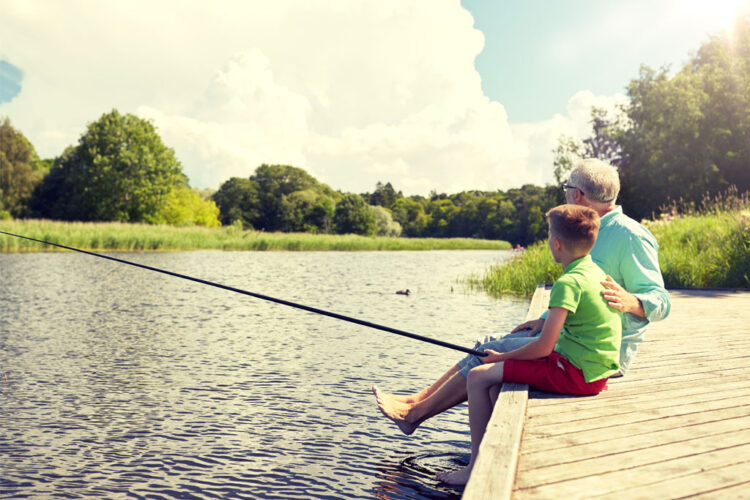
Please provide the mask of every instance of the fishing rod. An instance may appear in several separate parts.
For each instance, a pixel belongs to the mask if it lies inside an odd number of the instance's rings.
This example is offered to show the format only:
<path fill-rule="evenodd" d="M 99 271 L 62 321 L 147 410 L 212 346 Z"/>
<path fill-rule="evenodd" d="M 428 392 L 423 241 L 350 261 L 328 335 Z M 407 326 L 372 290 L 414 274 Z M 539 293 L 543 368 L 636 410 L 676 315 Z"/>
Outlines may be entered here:
<path fill-rule="evenodd" d="M 1 234 L 28 240 L 113 261 L 199 283 L 250 296 L 256 298 L 322 315 L 395 334 L 482 357 L 487 357 L 487 353 L 401 330 L 362 320 L 324 310 L 261 294 L 173 272 L 89 251 L 79 249 L 63 245 L 3 231 L 0 231 Z"/>

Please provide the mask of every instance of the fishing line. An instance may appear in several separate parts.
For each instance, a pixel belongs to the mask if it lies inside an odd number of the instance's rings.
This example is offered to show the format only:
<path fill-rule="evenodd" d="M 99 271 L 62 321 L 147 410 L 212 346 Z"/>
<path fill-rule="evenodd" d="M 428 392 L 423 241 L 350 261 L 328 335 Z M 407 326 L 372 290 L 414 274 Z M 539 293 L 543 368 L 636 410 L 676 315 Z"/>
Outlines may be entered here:
<path fill-rule="evenodd" d="M 395 334 L 482 357 L 488 354 L 454 344 L 393 328 L 362 320 L 289 301 L 264 295 L 185 275 L 101 254 L 16 234 L 0 231 L 0 234 L 11 236 L 97 257 L 180 278 L 238 293 L 264 300 L 345 321 Z"/>

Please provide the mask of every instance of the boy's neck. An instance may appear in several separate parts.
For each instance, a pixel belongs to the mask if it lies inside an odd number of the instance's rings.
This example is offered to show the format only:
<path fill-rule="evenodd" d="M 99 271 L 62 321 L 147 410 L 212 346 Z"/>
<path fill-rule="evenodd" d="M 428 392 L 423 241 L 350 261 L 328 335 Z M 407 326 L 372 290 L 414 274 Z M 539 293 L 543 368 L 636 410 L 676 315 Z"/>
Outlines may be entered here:
<path fill-rule="evenodd" d="M 588 253 L 585 254 L 576 256 L 564 255 L 560 256 L 560 263 L 563 267 L 564 269 L 568 267 L 571 263 L 584 257 L 588 255 Z"/>

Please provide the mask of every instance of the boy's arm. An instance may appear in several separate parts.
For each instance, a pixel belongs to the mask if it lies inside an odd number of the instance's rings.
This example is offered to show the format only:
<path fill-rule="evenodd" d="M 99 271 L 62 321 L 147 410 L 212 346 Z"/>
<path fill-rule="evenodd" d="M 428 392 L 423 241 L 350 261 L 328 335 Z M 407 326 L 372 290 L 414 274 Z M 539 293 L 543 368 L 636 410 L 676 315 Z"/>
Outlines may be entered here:
<path fill-rule="evenodd" d="M 559 307 L 551 307 L 548 315 L 538 339 L 518 349 L 504 353 L 499 353 L 489 350 L 485 350 L 491 354 L 481 359 L 483 363 L 489 363 L 514 359 L 517 360 L 528 360 L 541 358 L 549 355 L 553 351 L 569 310 Z"/>

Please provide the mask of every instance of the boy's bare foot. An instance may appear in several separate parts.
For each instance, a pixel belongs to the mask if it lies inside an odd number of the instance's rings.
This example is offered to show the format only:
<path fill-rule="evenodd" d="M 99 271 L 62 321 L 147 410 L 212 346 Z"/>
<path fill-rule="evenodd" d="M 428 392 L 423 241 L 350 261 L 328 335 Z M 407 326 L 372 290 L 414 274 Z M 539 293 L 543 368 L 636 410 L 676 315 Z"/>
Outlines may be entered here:
<path fill-rule="evenodd" d="M 419 422 L 408 422 L 411 405 L 402 402 L 395 399 L 391 396 L 381 391 L 376 386 L 372 386 L 372 390 L 375 396 L 379 408 L 383 415 L 393 421 L 404 434 L 409 435 L 413 433 L 419 425 Z"/>
<path fill-rule="evenodd" d="M 436 476 L 438 480 L 447 484 L 454 485 L 466 485 L 470 477 L 471 472 L 471 468 L 467 466 L 461 469 L 455 471 L 442 473 L 438 473 Z"/>

